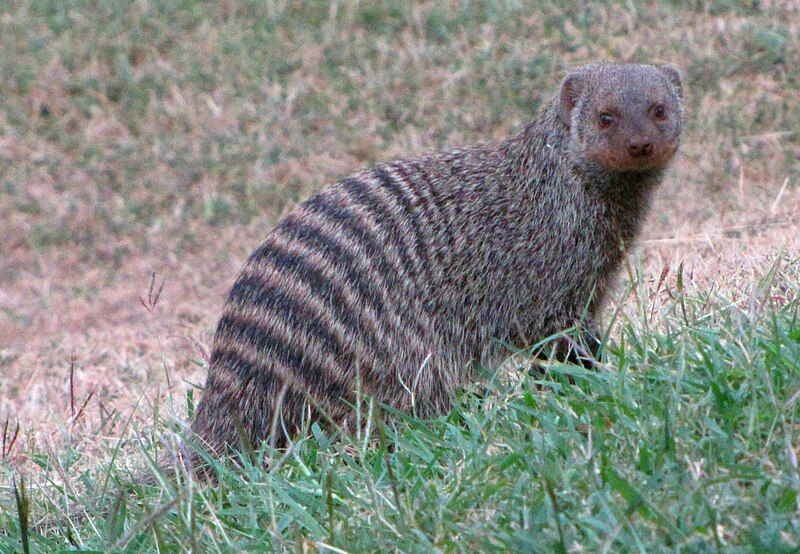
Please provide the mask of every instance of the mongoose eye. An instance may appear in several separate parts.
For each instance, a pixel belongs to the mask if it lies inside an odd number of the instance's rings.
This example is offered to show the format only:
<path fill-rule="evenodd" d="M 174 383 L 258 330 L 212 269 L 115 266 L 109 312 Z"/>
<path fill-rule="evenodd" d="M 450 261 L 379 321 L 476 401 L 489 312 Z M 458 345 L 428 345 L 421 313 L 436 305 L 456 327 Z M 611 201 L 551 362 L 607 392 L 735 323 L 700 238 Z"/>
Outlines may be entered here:
<path fill-rule="evenodd" d="M 611 125 L 614 121 L 614 116 L 608 112 L 604 112 L 599 115 L 599 122 L 602 127 L 607 127 Z"/>
<path fill-rule="evenodd" d="M 656 104 L 652 109 L 653 116 L 659 119 L 664 119 L 666 116 L 666 110 L 664 106 L 660 104 Z"/>

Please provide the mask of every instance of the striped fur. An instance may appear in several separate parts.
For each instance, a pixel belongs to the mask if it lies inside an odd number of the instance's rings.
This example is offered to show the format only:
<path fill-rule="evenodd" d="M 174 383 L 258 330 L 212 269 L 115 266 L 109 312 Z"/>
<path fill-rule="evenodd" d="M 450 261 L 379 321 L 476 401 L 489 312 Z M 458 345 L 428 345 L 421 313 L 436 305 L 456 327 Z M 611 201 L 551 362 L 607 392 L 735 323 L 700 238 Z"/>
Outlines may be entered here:
<path fill-rule="evenodd" d="M 250 258 L 232 288 L 216 332 L 206 388 L 193 425 L 194 432 L 217 452 L 270 439 L 280 445 L 300 428 L 305 418 L 351 423 L 357 389 L 400 410 L 429 414 L 446 410 L 459 385 L 472 378 L 471 363 L 494 364 L 502 360 L 505 344 L 528 345 L 575 324 L 587 313 L 594 316 L 623 257 L 622 245 L 632 242 L 665 165 L 677 149 L 681 131 L 681 88 L 675 71 L 651 66 L 605 65 L 579 69 L 565 79 L 560 94 L 544 107 L 538 119 L 507 141 L 381 165 L 341 180 L 303 203 L 276 226 Z M 619 151 L 634 136 L 654 142 L 654 161 L 627 159 Z M 597 112 L 610 106 L 620 114 L 620 126 L 614 133 L 596 130 Z M 671 117 L 654 123 L 647 117 L 653 101 L 665 105 Z"/>

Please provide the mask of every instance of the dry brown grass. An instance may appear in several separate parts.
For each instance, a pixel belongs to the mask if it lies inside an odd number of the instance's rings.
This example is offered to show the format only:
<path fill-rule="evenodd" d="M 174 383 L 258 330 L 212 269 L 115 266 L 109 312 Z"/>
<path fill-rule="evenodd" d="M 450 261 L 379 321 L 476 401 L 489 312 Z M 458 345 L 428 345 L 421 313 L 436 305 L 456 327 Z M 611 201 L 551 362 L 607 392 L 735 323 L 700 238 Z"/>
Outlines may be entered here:
<path fill-rule="evenodd" d="M 681 261 L 697 287 L 718 286 L 743 290 L 779 256 L 800 257 L 800 2 L 767 2 L 623 3 L 529 7 L 514 3 L 424 2 L 412 6 L 394 2 L 224 3 L 177 13 L 145 2 L 122 3 L 123 10 L 81 1 L 48 11 L 22 0 L 0 7 L 0 218 L 3 234 L 0 261 L 0 415 L 19 419 L 23 431 L 14 448 L 28 452 L 69 441 L 113 441 L 136 404 L 162 409 L 165 398 L 175 398 L 175 414 L 185 418 L 184 395 L 190 383 L 201 383 L 212 332 L 225 292 L 247 254 L 280 215 L 320 187 L 368 163 L 507 135 L 532 116 L 540 100 L 553 92 L 565 67 L 598 59 L 665 61 L 678 66 L 686 78 L 687 128 L 684 148 L 655 206 L 639 250 L 646 273 L 657 277 L 665 263 L 676 269 Z M 152 310 L 143 306 L 153 272 L 164 290 Z M 74 429 L 69 419 L 91 392 L 91 398 Z M 136 416 L 143 425 L 152 420 L 152 411 L 139 408 Z"/>

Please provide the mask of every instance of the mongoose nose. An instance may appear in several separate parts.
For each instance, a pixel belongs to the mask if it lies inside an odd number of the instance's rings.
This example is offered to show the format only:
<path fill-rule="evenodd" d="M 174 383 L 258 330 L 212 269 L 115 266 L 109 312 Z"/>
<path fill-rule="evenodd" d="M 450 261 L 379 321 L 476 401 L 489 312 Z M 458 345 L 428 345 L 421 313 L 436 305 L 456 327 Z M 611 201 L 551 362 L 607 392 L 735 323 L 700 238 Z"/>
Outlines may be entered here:
<path fill-rule="evenodd" d="M 653 145 L 650 141 L 646 143 L 632 143 L 627 146 L 627 150 L 630 156 L 634 158 L 644 157 L 648 156 L 652 153 L 653 149 Z"/>

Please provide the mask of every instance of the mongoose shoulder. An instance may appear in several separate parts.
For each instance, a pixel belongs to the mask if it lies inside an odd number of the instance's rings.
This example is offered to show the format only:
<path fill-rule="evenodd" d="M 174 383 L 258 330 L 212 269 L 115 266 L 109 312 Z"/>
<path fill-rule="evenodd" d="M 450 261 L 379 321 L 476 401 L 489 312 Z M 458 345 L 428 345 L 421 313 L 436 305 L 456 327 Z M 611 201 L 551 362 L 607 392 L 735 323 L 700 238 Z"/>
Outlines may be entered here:
<path fill-rule="evenodd" d="M 621 245 L 632 243 L 665 167 L 678 148 L 682 129 L 682 86 L 675 69 L 629 64 L 602 64 L 579 68 L 566 75 L 558 93 L 544 105 L 536 119 L 506 141 L 389 163 L 357 173 L 323 189 L 284 218 L 251 255 L 230 292 L 215 334 L 207 382 L 191 429 L 216 452 L 239 447 L 243 439 L 255 445 L 268 438 L 279 445 L 299 429 L 306 417 L 343 422 L 351 417 L 357 389 L 397 409 L 430 414 L 446 410 L 459 386 L 472 378 L 473 361 L 494 365 L 506 354 L 503 344 L 532 344 L 595 314 L 623 257 Z"/>

